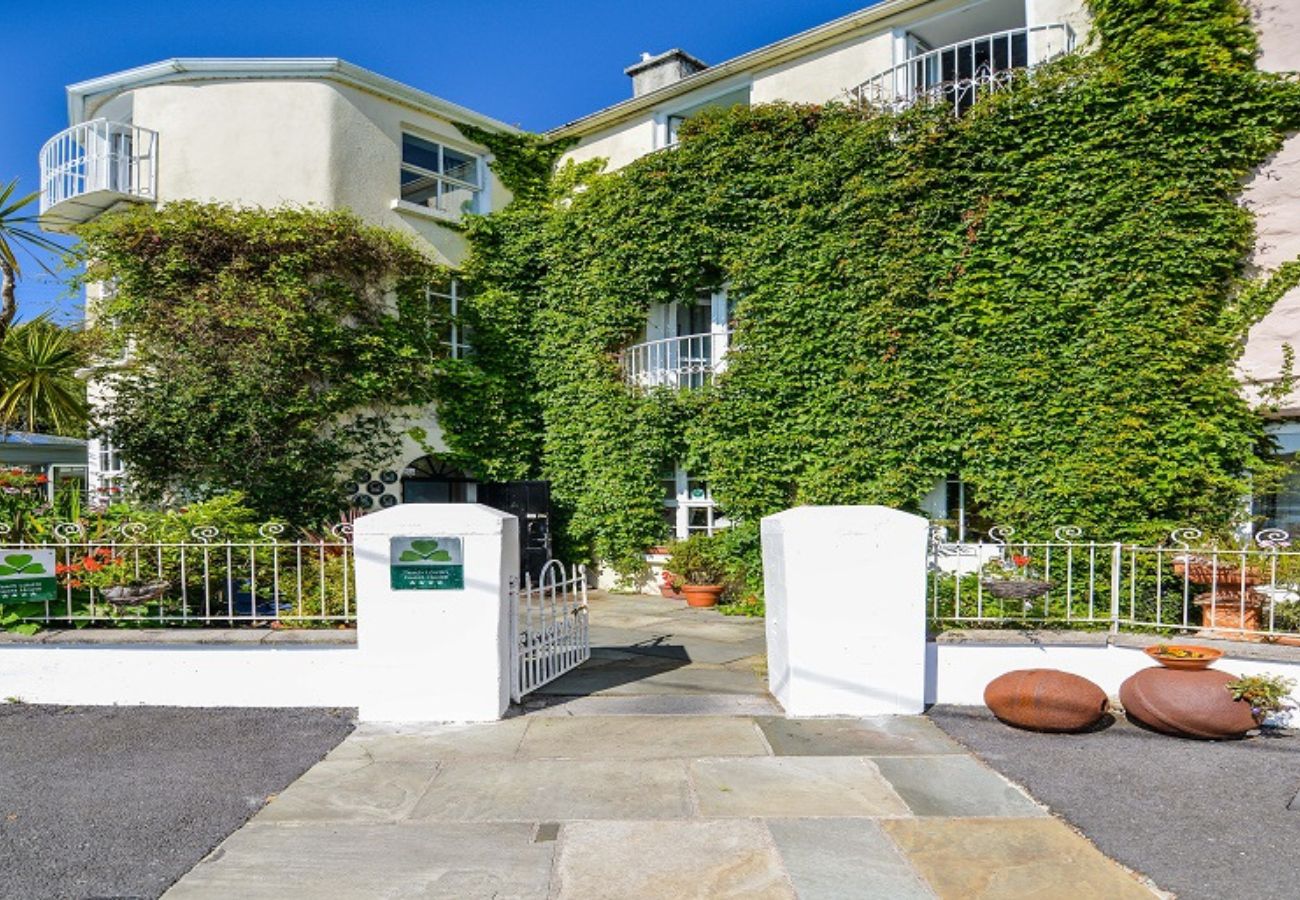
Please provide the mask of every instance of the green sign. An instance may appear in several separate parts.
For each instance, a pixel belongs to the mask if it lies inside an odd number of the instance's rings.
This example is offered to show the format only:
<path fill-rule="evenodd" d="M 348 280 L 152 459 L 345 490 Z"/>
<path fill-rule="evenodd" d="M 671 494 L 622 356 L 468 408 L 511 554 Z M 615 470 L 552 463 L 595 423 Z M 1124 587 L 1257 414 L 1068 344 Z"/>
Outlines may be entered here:
<path fill-rule="evenodd" d="M 54 601 L 58 595 L 55 577 L 55 550 L 41 550 L 22 548 L 0 549 L 0 603 Z"/>
<path fill-rule="evenodd" d="M 464 588 L 462 542 L 460 537 L 439 536 L 435 537 L 395 537 L 390 539 L 390 558 L 391 588 L 395 590 L 459 590 Z"/>

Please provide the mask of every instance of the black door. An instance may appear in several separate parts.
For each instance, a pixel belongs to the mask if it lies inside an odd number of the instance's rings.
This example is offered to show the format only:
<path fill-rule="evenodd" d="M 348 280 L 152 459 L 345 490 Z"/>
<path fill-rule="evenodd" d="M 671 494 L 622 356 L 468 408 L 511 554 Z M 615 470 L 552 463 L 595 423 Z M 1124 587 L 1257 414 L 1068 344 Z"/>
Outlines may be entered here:
<path fill-rule="evenodd" d="M 552 557 L 550 484 L 546 481 L 515 481 L 500 483 L 482 483 L 477 486 L 477 499 L 479 503 L 516 516 L 519 522 L 521 578 L 526 573 L 536 582 L 544 566 Z"/>

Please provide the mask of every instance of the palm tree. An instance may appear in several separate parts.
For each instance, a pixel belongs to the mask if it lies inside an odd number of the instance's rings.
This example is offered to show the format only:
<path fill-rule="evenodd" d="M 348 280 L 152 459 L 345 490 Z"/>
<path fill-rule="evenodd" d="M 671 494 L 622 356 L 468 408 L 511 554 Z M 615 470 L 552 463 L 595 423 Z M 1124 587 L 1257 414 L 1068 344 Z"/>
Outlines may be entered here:
<path fill-rule="evenodd" d="M 79 435 L 89 416 L 84 382 L 76 376 L 84 361 L 79 335 L 50 321 L 43 315 L 9 329 L 0 350 L 0 421 L 5 427 L 16 425 L 26 431 L 48 429 L 58 434 Z"/>
<path fill-rule="evenodd" d="M 21 271 L 16 252 L 20 246 L 29 252 L 34 249 L 60 253 L 63 248 L 52 240 L 39 233 L 36 215 L 24 211 L 39 195 L 35 192 L 13 199 L 19 181 L 15 179 L 0 188 L 0 344 L 12 324 L 17 312 L 16 283 Z M 38 259 L 38 263 L 48 271 L 48 267 Z"/>

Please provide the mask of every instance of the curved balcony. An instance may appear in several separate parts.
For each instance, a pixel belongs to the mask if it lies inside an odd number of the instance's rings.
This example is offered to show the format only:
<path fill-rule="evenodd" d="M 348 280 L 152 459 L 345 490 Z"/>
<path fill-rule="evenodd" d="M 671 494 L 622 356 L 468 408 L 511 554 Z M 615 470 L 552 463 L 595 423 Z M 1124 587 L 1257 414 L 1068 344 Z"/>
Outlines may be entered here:
<path fill-rule="evenodd" d="M 1075 47 L 1075 34 L 1068 24 L 1054 23 L 1009 30 L 973 38 L 918 55 L 873 76 L 848 92 L 857 102 L 897 112 L 924 98 L 951 104 L 955 113 L 960 116 L 978 97 L 1008 85 L 1017 71 L 1029 70 L 1073 51 Z"/>
<path fill-rule="evenodd" d="M 729 330 L 649 341 L 634 345 L 620 353 L 620 362 L 626 381 L 631 385 L 644 388 L 665 387 L 673 389 L 698 388 L 711 381 L 725 366 L 725 359 L 730 339 Z"/>
<path fill-rule="evenodd" d="M 68 230 L 71 226 L 85 222 L 122 201 L 152 202 L 156 200 L 156 132 L 126 123 L 97 118 L 77 125 L 58 133 L 46 143 L 40 153 L 41 184 L 40 219 L 43 228 L 53 231 Z"/>

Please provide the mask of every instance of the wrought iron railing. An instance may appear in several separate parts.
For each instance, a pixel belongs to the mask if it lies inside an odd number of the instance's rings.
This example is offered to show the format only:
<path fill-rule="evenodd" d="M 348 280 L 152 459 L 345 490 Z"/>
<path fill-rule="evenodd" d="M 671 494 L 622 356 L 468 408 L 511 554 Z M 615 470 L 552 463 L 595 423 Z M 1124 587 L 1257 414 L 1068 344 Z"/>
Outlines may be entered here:
<path fill-rule="evenodd" d="M 1051 540 L 1015 541 L 1012 528 L 994 527 L 987 541 L 960 543 L 946 541 L 943 528 L 934 528 L 930 555 L 929 614 L 935 623 L 960 626 L 1040 624 L 1118 630 L 1125 629 L 1300 644 L 1300 553 L 1291 549 L 1290 535 L 1280 529 L 1265 529 L 1234 547 L 1204 542 L 1199 529 L 1176 529 L 1165 543 L 1156 545 L 1088 540 L 1077 527 L 1056 528 Z"/>
<path fill-rule="evenodd" d="M 959 42 L 915 56 L 873 76 L 848 92 L 857 102 L 897 112 L 924 98 L 950 104 L 958 115 L 964 112 L 980 96 L 1009 84 L 1016 72 L 1028 70 L 1073 51 L 1075 44 L 1075 34 L 1067 23 L 1053 23 L 1003 31 Z"/>
<path fill-rule="evenodd" d="M 515 581 L 511 594 L 512 617 L 515 638 L 512 642 L 512 699 L 517 703 L 527 694 L 559 677 L 590 658 L 590 648 L 586 568 L 575 564 L 568 569 L 557 560 L 551 560 L 543 567 L 536 581 L 526 572 L 521 588 Z"/>
<path fill-rule="evenodd" d="M 640 387 L 698 388 L 707 383 L 724 368 L 731 332 L 722 331 L 655 340 L 633 345 L 620 353 L 620 363 L 627 383 Z"/>
<path fill-rule="evenodd" d="M 156 199 L 156 132 L 129 124 L 103 119 L 95 119 L 71 127 L 55 135 L 43 147 L 40 153 L 41 184 L 40 209 L 42 214 L 61 203 L 95 192 L 105 192 L 146 200 Z"/>
<path fill-rule="evenodd" d="M 262 526 L 254 537 L 226 540 L 215 526 L 197 526 L 187 535 L 151 535 L 144 523 L 124 523 L 103 535 L 89 536 L 83 523 L 56 524 L 52 540 L 38 542 L 15 540 L 8 525 L 0 524 L 0 576 L 0 617 L 8 627 L 33 625 L 240 626 L 304 626 L 355 622 L 355 571 L 350 524 L 337 524 L 327 536 L 284 541 L 284 527 L 274 523 Z M 54 580 L 40 591 L 28 578 L 22 586 L 15 583 L 26 567 L 46 568 L 44 561 L 53 561 L 54 572 L 35 573 Z"/>

